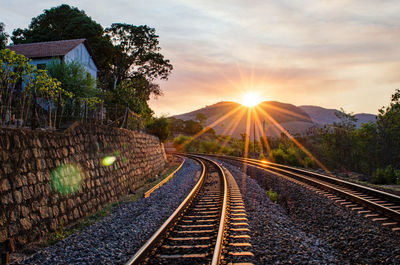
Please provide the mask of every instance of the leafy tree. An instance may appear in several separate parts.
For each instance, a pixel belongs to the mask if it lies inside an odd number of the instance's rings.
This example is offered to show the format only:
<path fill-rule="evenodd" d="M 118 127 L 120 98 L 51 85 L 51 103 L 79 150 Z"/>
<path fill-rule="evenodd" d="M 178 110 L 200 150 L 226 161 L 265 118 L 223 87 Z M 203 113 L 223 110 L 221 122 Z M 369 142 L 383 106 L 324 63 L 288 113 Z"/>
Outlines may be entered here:
<path fill-rule="evenodd" d="M 162 117 L 158 118 L 152 118 L 148 124 L 147 127 L 147 131 L 152 134 L 158 136 L 161 142 L 165 142 L 171 134 L 169 120 L 165 117 Z"/>
<path fill-rule="evenodd" d="M 138 26 L 120 23 L 115 23 L 111 25 L 111 27 L 106 29 L 107 36 L 109 36 L 116 49 L 113 58 L 113 66 L 112 73 L 115 90 L 119 83 L 126 79 L 139 76 L 144 76 L 147 80 L 152 81 L 156 79 L 167 79 L 173 67 L 168 59 L 164 59 L 164 56 L 158 52 L 162 49 L 159 46 L 158 35 L 155 34 L 155 29 L 151 28 L 146 25 Z M 156 95 L 160 95 L 161 92 L 158 87 L 153 86 L 150 92 Z"/>
<path fill-rule="evenodd" d="M 196 113 L 196 117 L 195 120 L 199 121 L 200 124 L 204 127 L 205 127 L 207 120 L 208 119 L 206 115 L 202 113 L 198 113 L 197 115 Z"/>
<path fill-rule="evenodd" d="M 189 135 L 193 135 L 201 131 L 203 128 L 200 123 L 192 120 L 186 120 L 185 123 L 184 132 Z"/>
<path fill-rule="evenodd" d="M 85 69 L 80 63 L 75 61 L 67 62 L 62 62 L 58 60 L 52 60 L 47 66 L 47 70 L 50 76 L 60 81 L 63 90 L 72 93 L 72 98 L 69 97 L 65 98 L 66 102 L 65 108 L 56 107 L 59 111 L 58 115 L 63 115 L 67 117 L 80 115 L 84 106 L 93 107 L 97 103 L 101 101 L 98 96 L 99 92 L 96 88 L 96 80 L 88 74 Z"/>
<path fill-rule="evenodd" d="M 72 94 L 62 89 L 60 82 L 56 79 L 49 76 L 45 70 L 37 70 L 35 66 L 31 65 L 29 59 L 22 55 L 19 55 L 8 49 L 0 50 L 0 74 L 1 78 L 0 87 L 0 119 L 2 126 L 10 122 L 12 117 L 16 115 L 19 120 L 28 122 L 29 114 L 31 115 L 31 124 L 32 128 L 36 128 L 39 124 L 38 111 L 39 107 L 39 103 L 42 103 L 42 108 L 47 106 L 47 116 L 48 114 L 47 125 L 53 128 L 57 118 L 53 103 L 63 104 L 62 99 L 63 95 L 70 97 Z"/>
<path fill-rule="evenodd" d="M 94 56 L 100 66 L 100 72 L 103 73 L 109 69 L 110 58 L 112 57 L 113 47 L 108 37 L 104 33 L 102 26 L 90 18 L 84 11 L 66 4 L 62 4 L 62 5 L 46 10 L 38 16 L 33 18 L 28 28 L 24 29 L 18 28 L 13 31 L 11 38 L 14 44 L 31 43 L 38 42 L 86 38 L 94 52 Z"/>
<path fill-rule="evenodd" d="M 115 104 L 121 107 L 116 114 L 119 116 L 123 115 L 126 107 L 127 107 L 134 112 L 141 115 L 145 118 L 150 117 L 153 113 L 149 106 L 147 102 L 150 96 L 151 84 L 143 76 L 139 76 L 134 78 L 124 80 L 124 81 L 119 84 L 116 91 L 111 93 L 111 97 L 105 99 L 109 106 Z"/>
<path fill-rule="evenodd" d="M 17 85 L 23 81 L 29 80 L 29 78 L 34 70 L 34 68 L 29 62 L 31 61 L 23 55 L 16 54 L 15 52 L 8 49 L 0 50 L 0 118 L 2 126 L 9 121 L 14 111 L 20 111 L 19 119 L 25 116 L 24 111 L 25 107 L 23 103 L 26 98 L 26 93 L 18 97 L 18 90 Z M 18 100 L 18 99 L 22 99 L 22 102 Z M 19 106 L 22 109 L 18 110 Z"/>
<path fill-rule="evenodd" d="M 52 60 L 46 67 L 49 74 L 53 77 L 58 79 L 62 84 L 63 89 L 70 92 L 74 94 L 74 98 L 86 98 L 95 97 L 98 92 L 96 88 L 96 83 L 95 79 L 88 74 L 85 69 L 80 63 L 76 61 L 66 62 L 62 62 L 58 60 Z"/>
<path fill-rule="evenodd" d="M 377 120 L 377 127 L 379 138 L 379 144 L 380 148 L 379 152 L 383 160 L 385 165 L 392 164 L 395 168 L 400 169 L 400 89 L 397 89 L 391 98 L 391 102 L 389 106 L 385 108 L 380 108 Z"/>
<path fill-rule="evenodd" d="M 4 23 L 0 22 L 0 50 L 5 48 L 6 44 L 7 46 L 7 41 L 9 36 L 5 31 L 5 27 Z"/>
<path fill-rule="evenodd" d="M 183 133 L 185 125 L 184 121 L 180 119 L 177 119 L 173 117 L 171 117 L 170 119 L 169 117 L 171 129 L 172 133 Z"/>
<path fill-rule="evenodd" d="M 321 134 L 323 138 L 327 156 L 329 157 L 334 167 L 349 169 L 353 168 L 356 163 L 357 157 L 356 138 L 355 140 L 356 128 L 355 122 L 357 120 L 352 113 L 346 113 L 342 108 L 341 111 L 334 114 L 341 120 L 339 121 L 327 126 L 321 130 Z"/>

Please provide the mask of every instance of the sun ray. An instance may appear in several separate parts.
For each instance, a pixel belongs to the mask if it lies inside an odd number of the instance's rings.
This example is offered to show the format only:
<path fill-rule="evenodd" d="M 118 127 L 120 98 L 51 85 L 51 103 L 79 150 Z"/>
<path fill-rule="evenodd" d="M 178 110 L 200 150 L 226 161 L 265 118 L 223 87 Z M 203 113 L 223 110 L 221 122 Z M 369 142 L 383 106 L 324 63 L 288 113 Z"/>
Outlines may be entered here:
<path fill-rule="evenodd" d="M 262 133 L 261 132 L 261 137 L 263 141 L 264 142 L 267 149 L 268 155 L 269 157 L 271 154 L 271 149 L 268 141 L 266 136 L 266 132 L 265 132 L 263 127 L 262 127 L 260 119 L 257 111 L 259 110 L 256 107 L 254 110 L 254 117 L 256 121 L 257 126 L 258 124 L 259 129 Z M 261 141 L 259 141 L 260 149 L 262 152 L 264 151 L 262 145 Z"/>
<path fill-rule="evenodd" d="M 242 110 L 239 115 L 240 115 L 239 117 L 232 121 L 230 129 L 228 133 L 225 130 L 223 134 L 224 135 L 228 135 L 228 136 L 223 142 L 220 150 L 222 150 L 222 148 L 226 146 L 229 141 L 232 137 L 233 130 L 234 131 L 237 127 L 237 126 L 243 117 L 245 113 L 246 108 L 242 108 Z"/>
<path fill-rule="evenodd" d="M 263 102 L 256 106 L 261 108 L 265 106 L 272 109 L 278 110 L 280 112 L 288 114 L 298 118 L 309 120 L 309 116 L 302 115 L 289 110 L 285 109 L 275 106 L 272 105 L 267 102 Z"/>
<path fill-rule="evenodd" d="M 328 170 L 326 166 L 321 163 L 316 157 L 312 155 L 310 151 L 309 151 L 298 141 L 285 129 L 274 119 L 266 112 L 262 109 L 259 109 L 278 129 L 282 132 L 294 143 L 302 150 L 313 160 L 326 172 L 330 175 L 332 176 L 333 174 Z"/>
<path fill-rule="evenodd" d="M 204 128 L 199 132 L 197 133 L 190 139 L 184 142 L 176 148 L 179 149 L 180 149 L 184 146 L 188 144 L 206 132 L 211 128 L 215 127 L 217 125 L 221 122 L 229 117 L 235 113 L 243 107 L 240 105 L 237 106 L 237 107 L 225 114 L 208 126 Z"/>

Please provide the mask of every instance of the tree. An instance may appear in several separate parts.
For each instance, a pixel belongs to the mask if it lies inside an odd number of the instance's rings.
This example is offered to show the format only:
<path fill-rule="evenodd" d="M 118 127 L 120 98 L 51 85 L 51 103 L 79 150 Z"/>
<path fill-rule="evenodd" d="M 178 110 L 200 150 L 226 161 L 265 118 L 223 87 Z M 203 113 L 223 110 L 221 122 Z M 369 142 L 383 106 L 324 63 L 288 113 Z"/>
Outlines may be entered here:
<path fill-rule="evenodd" d="M 181 133 L 185 130 L 184 129 L 185 124 L 183 120 L 172 117 L 168 119 L 170 120 L 170 125 L 172 133 Z"/>
<path fill-rule="evenodd" d="M 111 25 L 111 27 L 106 29 L 106 33 L 110 38 L 115 47 L 115 52 L 113 58 L 113 66 L 112 73 L 114 85 L 113 86 L 115 90 L 119 83 L 126 79 L 142 76 L 151 82 L 156 79 L 167 79 L 173 67 L 168 59 L 164 59 L 164 56 L 158 52 L 162 49 L 159 46 L 158 35 L 155 34 L 155 29 L 151 28 L 146 25 L 138 26 L 120 23 L 115 23 Z M 158 87 L 153 86 L 153 90 L 149 92 L 159 96 L 161 92 Z"/>
<path fill-rule="evenodd" d="M 79 116 L 82 111 L 82 107 L 93 107 L 95 103 L 101 102 L 98 96 L 99 92 L 96 88 L 96 80 L 88 74 L 83 66 L 79 63 L 75 61 L 67 62 L 62 62 L 58 60 L 52 60 L 47 66 L 47 70 L 50 76 L 60 81 L 63 90 L 72 93 L 73 97 L 71 98 L 66 98 L 66 104 L 65 108 L 61 108 L 58 106 L 59 113 L 57 114 L 61 117 L 63 115 L 68 117 L 73 116 Z"/>
<path fill-rule="evenodd" d="M 30 43 L 39 42 L 86 38 L 94 52 L 94 56 L 100 67 L 100 76 L 109 69 L 110 58 L 112 57 L 113 47 L 108 37 L 104 33 L 102 26 L 93 20 L 83 11 L 65 4 L 46 10 L 38 16 L 33 18 L 28 28 L 24 29 L 18 28 L 13 31 L 11 38 L 14 44 Z"/>
<path fill-rule="evenodd" d="M 400 89 L 397 89 L 391 97 L 391 102 L 389 106 L 385 108 L 380 108 L 377 120 L 377 128 L 379 139 L 378 146 L 380 146 L 379 152 L 383 161 L 385 165 L 392 164 L 395 168 L 400 169 Z"/>
<path fill-rule="evenodd" d="M 71 98 L 72 94 L 62 89 L 60 82 L 56 79 L 49 76 L 45 70 L 37 70 L 35 66 L 31 65 L 29 59 L 22 55 L 19 55 L 8 49 L 0 50 L 0 74 L 1 78 L 0 87 L 0 121 L 2 125 L 11 125 L 13 116 L 23 122 L 28 121 L 29 113 L 31 116 L 31 126 L 34 130 L 40 123 L 38 115 L 39 105 L 41 105 L 41 109 L 45 109 L 47 116 L 47 126 L 54 127 L 57 118 L 56 111 L 54 104 L 59 106 L 63 104 L 62 99 L 63 94 Z"/>
<path fill-rule="evenodd" d="M 148 124 L 147 127 L 147 131 L 152 134 L 158 136 L 161 142 L 165 142 L 169 137 L 171 134 L 170 125 L 169 120 L 165 117 L 161 117 L 159 118 L 152 118 Z"/>
<path fill-rule="evenodd" d="M 117 111 L 116 115 L 121 116 L 127 107 L 132 111 L 141 115 L 144 119 L 150 116 L 154 113 L 150 108 L 147 102 L 149 99 L 150 93 L 151 87 L 150 89 L 151 84 L 143 76 L 139 76 L 129 79 L 125 80 L 119 84 L 115 92 L 111 93 L 111 97 L 107 98 L 106 99 L 110 106 L 111 105 L 115 104 L 120 107 Z"/>
<path fill-rule="evenodd" d="M 75 61 L 67 62 L 62 62 L 58 60 L 52 60 L 46 67 L 49 74 L 51 76 L 58 79 L 62 84 L 63 89 L 70 92 L 74 94 L 74 97 L 81 98 L 86 98 L 95 97 L 98 92 L 96 88 L 96 83 L 95 79 L 88 74 L 85 69 L 80 63 Z"/>
<path fill-rule="evenodd" d="M 195 118 L 204 128 L 206 125 L 207 119 L 208 119 L 206 115 L 202 113 L 198 113 L 197 115 L 196 113 L 196 118 Z"/>
<path fill-rule="evenodd" d="M 200 123 L 192 120 L 186 120 L 185 123 L 184 132 L 189 135 L 193 135 L 201 131 L 203 128 Z"/>
<path fill-rule="evenodd" d="M 5 48 L 5 47 L 7 44 L 8 39 L 9 35 L 5 32 L 5 27 L 4 23 L 0 22 L 0 50 Z"/>

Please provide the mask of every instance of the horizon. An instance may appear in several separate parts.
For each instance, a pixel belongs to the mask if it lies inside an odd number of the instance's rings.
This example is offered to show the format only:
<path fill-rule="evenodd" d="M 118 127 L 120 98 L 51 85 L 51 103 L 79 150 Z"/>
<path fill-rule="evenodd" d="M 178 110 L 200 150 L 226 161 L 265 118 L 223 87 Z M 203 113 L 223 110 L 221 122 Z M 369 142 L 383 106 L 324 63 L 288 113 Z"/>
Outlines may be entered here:
<path fill-rule="evenodd" d="M 199 110 L 222 103 L 234 103 L 242 106 L 246 108 L 253 108 L 251 107 L 247 107 L 241 103 L 240 102 L 225 100 L 227 101 L 221 101 L 207 105 L 203 106 L 200 106 L 199 108 L 185 112 L 171 115 L 167 115 L 170 117 L 184 115 L 193 112 L 199 111 Z M 306 105 L 296 105 L 288 102 L 284 102 L 275 100 L 264 100 L 253 106 L 254 107 L 256 107 L 264 103 L 268 102 L 274 102 L 292 105 L 296 107 L 315 107 L 322 108 L 328 110 L 335 110 L 340 111 L 340 108 L 328 108 L 321 106 L 305 104 Z M 353 115 L 361 114 L 378 115 L 378 113 L 358 112 L 349 112 L 355 114 Z M 344 111 L 348 112 L 348 109 Z"/>
<path fill-rule="evenodd" d="M 400 78 L 397 74 L 400 68 L 400 36 L 398 32 L 400 25 L 400 3 L 395 1 L 384 2 L 352 0 L 336 2 L 324 2 L 308 0 L 305 4 L 290 0 L 280 3 L 257 1 L 253 6 L 237 1 L 233 2 L 195 1 L 149 1 L 145 2 L 121 0 L 118 5 L 109 6 L 106 1 L 99 1 L 95 6 L 88 1 L 43 1 L 33 4 L 26 0 L 13 1 L 7 0 L 2 5 L 6 33 L 10 33 L 17 28 L 27 28 L 33 18 L 50 8 L 65 3 L 80 9 L 105 28 L 116 22 L 155 27 L 163 53 L 175 67 L 168 81 L 158 81 L 164 95 L 150 101 L 150 106 L 157 116 L 184 113 L 221 101 L 239 102 L 243 93 L 256 92 L 264 102 L 272 100 L 297 105 L 313 105 L 331 109 L 343 108 L 347 112 L 376 114 L 381 107 L 389 104 L 391 96 L 400 85 Z M 27 6 L 31 8 L 22 11 L 19 6 Z"/>

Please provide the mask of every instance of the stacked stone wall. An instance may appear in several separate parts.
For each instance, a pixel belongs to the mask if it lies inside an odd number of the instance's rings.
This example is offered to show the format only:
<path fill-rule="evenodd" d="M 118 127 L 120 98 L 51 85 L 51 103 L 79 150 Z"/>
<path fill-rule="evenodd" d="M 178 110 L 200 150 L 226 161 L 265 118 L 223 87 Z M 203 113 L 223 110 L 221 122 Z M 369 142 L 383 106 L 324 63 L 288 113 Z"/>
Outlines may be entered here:
<path fill-rule="evenodd" d="M 139 132 L 102 126 L 92 126 L 80 124 L 63 132 L 35 131 L 20 129 L 0 129 L 0 245 L 4 242 L 15 242 L 16 247 L 20 247 L 58 230 L 61 224 L 65 226 L 74 222 L 89 214 L 94 213 L 106 204 L 115 201 L 139 188 L 148 180 L 153 178 L 162 171 L 165 165 L 165 153 L 157 137 Z"/>

